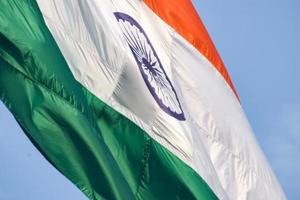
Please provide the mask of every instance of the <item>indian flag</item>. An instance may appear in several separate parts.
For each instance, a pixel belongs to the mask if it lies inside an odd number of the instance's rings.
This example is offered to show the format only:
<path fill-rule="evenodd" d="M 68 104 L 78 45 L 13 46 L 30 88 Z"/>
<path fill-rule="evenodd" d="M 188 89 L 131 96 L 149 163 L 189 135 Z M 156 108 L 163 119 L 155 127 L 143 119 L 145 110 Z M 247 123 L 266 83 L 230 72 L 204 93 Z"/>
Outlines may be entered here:
<path fill-rule="evenodd" d="M 258 145 L 240 104 L 237 94 L 221 59 L 191 2 L 186 0 L 12 0 L 0 0 L 0 98 L 10 110 L 31 141 L 50 162 L 92 200 L 109 199 L 205 199 L 267 200 L 285 199 L 283 192 Z"/>

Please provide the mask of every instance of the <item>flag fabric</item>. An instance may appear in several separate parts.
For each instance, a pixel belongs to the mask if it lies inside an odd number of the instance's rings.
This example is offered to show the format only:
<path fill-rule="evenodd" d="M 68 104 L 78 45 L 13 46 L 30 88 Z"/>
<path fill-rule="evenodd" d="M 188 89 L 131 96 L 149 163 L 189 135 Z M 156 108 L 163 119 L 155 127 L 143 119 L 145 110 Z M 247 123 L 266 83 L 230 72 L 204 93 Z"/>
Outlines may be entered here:
<path fill-rule="evenodd" d="M 285 199 L 283 192 L 258 145 L 242 109 L 237 94 L 221 59 L 190 0 L 67 0 L 0 0 L 0 98 L 10 110 L 31 141 L 53 165 L 91 199 L 239 199 Z"/>

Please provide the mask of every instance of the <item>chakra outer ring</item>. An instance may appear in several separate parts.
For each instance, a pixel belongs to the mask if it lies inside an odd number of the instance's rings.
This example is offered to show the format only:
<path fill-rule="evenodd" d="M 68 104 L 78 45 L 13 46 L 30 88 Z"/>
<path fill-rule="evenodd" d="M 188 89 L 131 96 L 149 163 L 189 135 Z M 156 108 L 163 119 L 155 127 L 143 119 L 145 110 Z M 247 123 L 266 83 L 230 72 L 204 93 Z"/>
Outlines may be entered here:
<path fill-rule="evenodd" d="M 159 67 L 164 74 L 167 82 L 168 82 L 172 89 L 172 91 L 175 96 L 181 112 L 177 113 L 173 111 L 166 105 L 163 102 L 155 91 L 155 89 L 151 84 L 148 79 L 147 75 L 145 73 L 141 63 L 137 58 L 137 57 L 130 44 L 128 44 L 138 66 L 144 81 L 151 94 L 159 106 L 164 112 L 173 117 L 181 121 L 185 121 L 185 117 L 182 108 L 175 90 L 163 67 L 157 54 L 153 46 L 148 37 L 143 29 L 138 23 L 136 20 L 135 20 L 130 16 L 124 13 L 119 12 L 115 12 L 114 14 L 118 22 L 122 21 L 121 20 L 129 22 L 131 25 L 136 27 L 145 37 L 147 41 L 147 43 L 150 47 L 153 54 L 156 58 L 158 62 L 159 66 Z"/>

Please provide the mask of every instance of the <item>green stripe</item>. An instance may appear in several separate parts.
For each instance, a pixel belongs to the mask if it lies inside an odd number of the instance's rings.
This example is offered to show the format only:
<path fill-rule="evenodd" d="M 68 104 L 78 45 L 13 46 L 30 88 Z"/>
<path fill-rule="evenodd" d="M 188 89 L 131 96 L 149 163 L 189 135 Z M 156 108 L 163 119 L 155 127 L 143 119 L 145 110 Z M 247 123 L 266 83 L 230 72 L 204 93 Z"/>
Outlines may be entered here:
<path fill-rule="evenodd" d="M 90 93 L 75 80 L 44 22 L 35 0 L 0 0 L 0 98 L 11 111 L 24 131 L 34 144 L 49 161 L 92 200 L 104 199 L 218 199 L 209 187 L 197 173 L 162 146 L 148 136 L 144 131 L 129 120 L 105 104 Z"/>

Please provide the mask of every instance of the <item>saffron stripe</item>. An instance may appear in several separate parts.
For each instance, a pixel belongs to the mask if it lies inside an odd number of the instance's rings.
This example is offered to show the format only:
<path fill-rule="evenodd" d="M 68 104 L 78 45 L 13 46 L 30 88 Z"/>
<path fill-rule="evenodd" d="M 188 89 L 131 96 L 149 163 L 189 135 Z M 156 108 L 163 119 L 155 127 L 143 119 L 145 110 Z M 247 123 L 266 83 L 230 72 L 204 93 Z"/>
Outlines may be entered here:
<path fill-rule="evenodd" d="M 222 75 L 237 97 L 238 99 L 238 95 L 227 71 L 224 64 L 213 43 L 206 29 L 194 7 L 190 0 L 180 0 L 172 1 L 172 3 L 168 0 L 144 0 L 148 7 L 170 26 L 173 28 L 202 54 L 207 58 L 220 73 Z"/>

